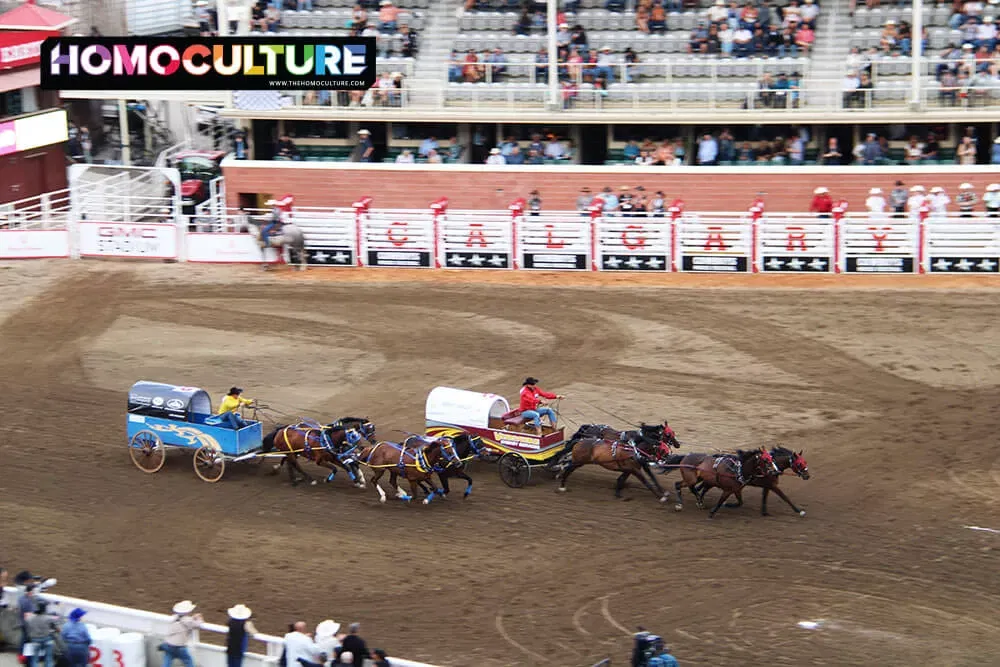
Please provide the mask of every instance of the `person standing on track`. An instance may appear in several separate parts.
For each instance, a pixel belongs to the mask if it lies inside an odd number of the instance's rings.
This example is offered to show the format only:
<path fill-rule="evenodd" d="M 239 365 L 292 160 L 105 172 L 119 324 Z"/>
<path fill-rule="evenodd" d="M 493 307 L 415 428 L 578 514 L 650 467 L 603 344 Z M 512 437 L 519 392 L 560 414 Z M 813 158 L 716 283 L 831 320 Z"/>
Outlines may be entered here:
<path fill-rule="evenodd" d="M 217 414 L 236 431 L 248 425 L 237 410 L 243 406 L 249 406 L 254 404 L 253 400 L 242 398 L 241 395 L 244 389 L 237 387 L 232 387 L 227 395 L 222 400 Z"/>
<path fill-rule="evenodd" d="M 546 392 L 537 387 L 538 381 L 535 377 L 527 377 L 520 392 L 520 408 L 521 414 L 526 420 L 531 419 L 537 435 L 542 435 L 542 427 L 540 417 L 544 415 L 548 418 L 553 432 L 557 427 L 557 415 L 550 407 L 541 405 L 541 399 L 562 399 L 564 396 Z"/>
<path fill-rule="evenodd" d="M 198 629 L 204 621 L 201 613 L 193 613 L 197 606 L 189 600 L 185 600 L 174 605 L 172 611 L 174 616 L 169 625 L 163 643 L 159 646 L 163 653 L 163 667 L 172 667 L 175 660 L 179 660 L 187 667 L 196 667 L 188 647 L 192 639 L 194 630 Z"/>

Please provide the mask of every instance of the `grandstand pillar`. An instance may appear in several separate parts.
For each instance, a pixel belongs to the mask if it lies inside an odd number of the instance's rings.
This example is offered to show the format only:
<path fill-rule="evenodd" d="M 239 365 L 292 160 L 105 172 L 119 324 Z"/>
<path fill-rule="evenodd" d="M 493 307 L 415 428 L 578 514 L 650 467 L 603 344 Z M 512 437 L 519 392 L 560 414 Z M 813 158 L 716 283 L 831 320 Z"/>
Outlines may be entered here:
<path fill-rule="evenodd" d="M 912 17 L 911 46 L 912 60 L 911 83 L 912 84 L 910 105 L 915 111 L 922 102 L 922 93 L 921 89 L 923 52 L 923 0 L 913 0 L 912 7 Z"/>
<path fill-rule="evenodd" d="M 548 68 L 548 84 L 551 109 L 555 110 L 561 108 L 559 96 L 558 71 L 557 21 L 558 5 L 558 0 L 547 0 L 547 32 Z"/>
<path fill-rule="evenodd" d="M 131 165 L 131 139 L 129 127 L 128 116 L 127 100 L 123 99 L 118 99 L 119 130 L 121 154 L 121 164 L 127 166 Z"/>

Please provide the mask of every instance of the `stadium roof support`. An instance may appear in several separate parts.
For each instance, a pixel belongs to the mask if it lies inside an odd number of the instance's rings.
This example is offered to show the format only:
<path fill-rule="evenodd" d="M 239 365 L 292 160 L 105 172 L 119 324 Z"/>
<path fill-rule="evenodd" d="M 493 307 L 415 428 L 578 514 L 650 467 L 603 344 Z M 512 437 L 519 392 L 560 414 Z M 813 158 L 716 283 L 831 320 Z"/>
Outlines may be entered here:
<path fill-rule="evenodd" d="M 911 50 L 912 56 L 911 87 L 911 105 L 914 109 L 919 108 L 921 100 L 921 82 L 923 50 L 923 0 L 912 0 L 912 15 Z"/>

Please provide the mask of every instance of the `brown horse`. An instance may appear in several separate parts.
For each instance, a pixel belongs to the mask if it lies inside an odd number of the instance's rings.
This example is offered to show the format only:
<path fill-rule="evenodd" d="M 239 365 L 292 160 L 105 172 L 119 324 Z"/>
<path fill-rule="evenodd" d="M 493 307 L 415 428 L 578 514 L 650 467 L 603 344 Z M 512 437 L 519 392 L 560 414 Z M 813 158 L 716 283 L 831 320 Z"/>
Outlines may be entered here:
<path fill-rule="evenodd" d="M 805 517 L 805 511 L 798 508 L 785 494 L 778 486 L 781 476 L 785 470 L 790 469 L 803 480 L 808 480 L 810 476 L 807 463 L 802 455 L 802 451 L 796 452 L 784 447 L 778 446 L 771 449 L 770 453 L 779 472 L 779 475 L 754 476 L 747 485 L 761 487 L 763 490 L 762 495 L 761 516 L 769 516 L 767 509 L 767 499 L 769 494 L 772 490 L 783 500 L 801 517 Z M 705 493 L 714 486 L 703 479 L 700 486 L 692 491 L 698 495 L 699 501 L 703 502 Z M 726 503 L 727 507 L 742 507 L 742 498 L 738 496 L 738 503 Z"/>
<path fill-rule="evenodd" d="M 362 440 L 371 440 L 375 435 L 375 427 L 369 420 L 360 418 L 346 417 L 330 424 L 322 425 L 307 420 L 293 425 L 278 425 L 262 439 L 262 453 L 275 451 L 286 455 L 273 470 L 276 474 L 281 466 L 287 464 L 290 481 L 294 487 L 302 480 L 307 480 L 314 486 L 317 482 L 299 466 L 298 459 L 300 455 L 320 466 L 331 470 L 325 481 L 333 481 L 338 467 L 345 469 L 357 488 L 365 488 L 365 479 L 358 466 L 355 451 Z"/>
<path fill-rule="evenodd" d="M 436 487 L 433 480 L 433 474 L 443 471 L 450 461 L 460 459 L 450 438 L 431 439 L 420 436 L 411 436 L 401 443 L 383 442 L 361 448 L 357 454 L 357 459 L 374 471 L 371 481 L 382 503 L 386 503 L 386 495 L 380 485 L 379 481 L 386 471 L 390 471 L 390 483 L 400 499 L 409 502 L 416 496 L 418 489 L 424 489 L 426 494 L 422 504 L 429 504 L 435 496 L 443 495 L 443 490 Z M 400 475 L 409 482 L 411 493 L 407 495 L 397 484 Z M 426 487 L 431 488 L 428 493 Z"/>
<path fill-rule="evenodd" d="M 742 503 L 742 490 L 753 478 L 779 474 L 772 455 L 764 447 L 753 450 L 738 450 L 736 454 L 728 454 L 716 457 L 696 454 L 685 456 L 676 466 L 680 467 L 683 480 L 675 483 L 677 498 L 675 509 L 679 511 L 683 509 L 682 490 L 686 486 L 694 494 L 699 508 L 704 507 L 695 487 L 701 482 L 720 488 L 723 493 L 715 507 L 710 511 L 709 518 L 714 518 L 715 514 L 730 496 L 735 494 Z M 700 456 L 702 460 L 696 464 L 692 462 Z"/>
<path fill-rule="evenodd" d="M 572 472 L 583 465 L 594 464 L 622 473 L 617 480 L 615 488 L 615 497 L 620 498 L 628 477 L 635 476 L 661 502 L 668 502 L 669 494 L 662 488 L 649 468 L 649 461 L 656 459 L 660 448 L 666 446 L 662 441 L 653 445 L 651 450 L 644 449 L 639 442 L 632 440 L 621 442 L 615 439 L 586 437 L 575 441 L 570 450 L 562 455 L 559 464 L 562 468 L 559 474 L 559 492 L 566 492 L 566 481 Z"/>

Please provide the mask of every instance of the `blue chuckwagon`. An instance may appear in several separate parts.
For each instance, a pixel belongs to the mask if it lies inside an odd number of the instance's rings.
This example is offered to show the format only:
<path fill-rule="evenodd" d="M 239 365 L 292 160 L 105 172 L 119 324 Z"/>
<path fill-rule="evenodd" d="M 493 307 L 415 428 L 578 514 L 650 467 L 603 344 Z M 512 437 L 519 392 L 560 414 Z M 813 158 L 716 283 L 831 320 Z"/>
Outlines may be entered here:
<path fill-rule="evenodd" d="M 223 476 L 227 463 L 257 459 L 262 446 L 263 430 L 262 423 L 255 419 L 245 419 L 247 425 L 237 430 L 212 413 L 212 404 L 209 394 L 201 388 L 144 381 L 138 381 L 130 388 L 128 396 L 127 435 L 131 460 L 142 472 L 157 473 L 165 463 L 167 450 L 171 448 L 194 451 L 193 466 L 198 477 L 207 482 L 218 482 Z"/>

